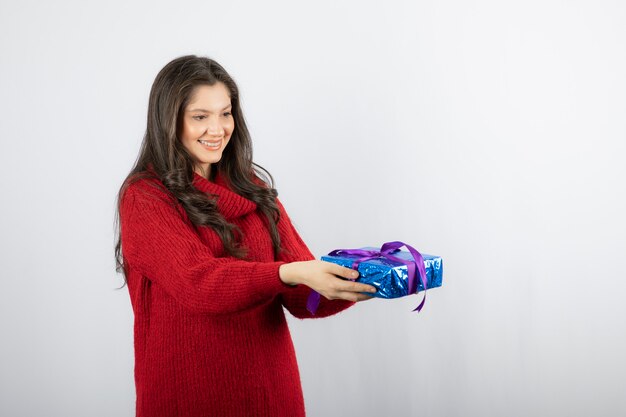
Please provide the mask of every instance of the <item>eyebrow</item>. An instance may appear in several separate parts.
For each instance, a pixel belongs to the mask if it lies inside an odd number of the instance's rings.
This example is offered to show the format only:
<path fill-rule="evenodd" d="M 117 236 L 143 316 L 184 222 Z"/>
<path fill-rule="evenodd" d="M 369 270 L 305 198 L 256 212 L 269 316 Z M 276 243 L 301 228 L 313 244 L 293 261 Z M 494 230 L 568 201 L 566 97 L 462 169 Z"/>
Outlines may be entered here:
<path fill-rule="evenodd" d="M 200 111 L 198 112 L 212 113 L 208 110 L 199 108 L 194 109 L 188 110 L 189 112 L 193 112 Z M 228 105 L 222 109 L 222 111 L 227 109 L 233 106 L 230 104 Z"/>

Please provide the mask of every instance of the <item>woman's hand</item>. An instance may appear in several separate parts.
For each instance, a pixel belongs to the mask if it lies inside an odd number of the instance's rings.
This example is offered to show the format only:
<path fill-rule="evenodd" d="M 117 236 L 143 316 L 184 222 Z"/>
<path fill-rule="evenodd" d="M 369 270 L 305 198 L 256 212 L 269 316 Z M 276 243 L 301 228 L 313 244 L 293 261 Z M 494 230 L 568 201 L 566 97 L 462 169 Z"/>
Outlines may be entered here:
<path fill-rule="evenodd" d="M 280 279 L 286 284 L 291 285 L 304 284 L 322 295 L 329 300 L 338 299 L 353 301 L 361 301 L 370 299 L 375 297 L 365 294 L 361 294 L 361 292 L 376 293 L 376 288 L 370 285 L 344 280 L 339 277 L 355 280 L 358 276 L 358 272 L 352 269 L 348 268 L 329 262 L 318 260 L 308 261 L 294 262 L 281 265 L 279 269 Z"/>

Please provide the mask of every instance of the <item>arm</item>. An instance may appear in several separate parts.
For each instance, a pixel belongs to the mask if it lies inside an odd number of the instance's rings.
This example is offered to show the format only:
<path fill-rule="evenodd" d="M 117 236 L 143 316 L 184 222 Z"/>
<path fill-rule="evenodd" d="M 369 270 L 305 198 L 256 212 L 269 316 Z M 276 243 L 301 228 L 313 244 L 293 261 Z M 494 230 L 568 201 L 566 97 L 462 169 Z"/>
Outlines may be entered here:
<path fill-rule="evenodd" d="M 238 312 L 255 306 L 270 300 L 282 291 L 291 287 L 280 280 L 279 267 L 285 262 L 250 262 L 232 257 L 215 257 L 208 246 L 204 244 L 194 229 L 193 225 L 169 202 L 166 195 L 156 198 L 147 197 L 134 186 L 130 186 L 124 195 L 121 207 L 121 219 L 123 254 L 127 264 L 161 287 L 183 306 L 191 311 L 216 314 Z"/>
<path fill-rule="evenodd" d="M 329 300 L 322 296 L 320 302 L 317 312 L 314 316 L 306 309 L 307 298 L 312 290 L 304 284 L 300 284 L 295 286 L 287 286 L 281 293 L 282 303 L 293 316 L 301 319 L 310 318 L 320 318 L 333 315 L 352 306 L 357 303 L 352 301 L 337 299 L 333 300 Z M 285 249 L 278 257 L 277 261 L 288 262 L 313 260 L 316 258 L 312 254 L 295 229 L 281 202 L 277 198 L 277 203 L 280 210 L 280 219 L 278 225 L 281 241 L 281 247 Z"/>

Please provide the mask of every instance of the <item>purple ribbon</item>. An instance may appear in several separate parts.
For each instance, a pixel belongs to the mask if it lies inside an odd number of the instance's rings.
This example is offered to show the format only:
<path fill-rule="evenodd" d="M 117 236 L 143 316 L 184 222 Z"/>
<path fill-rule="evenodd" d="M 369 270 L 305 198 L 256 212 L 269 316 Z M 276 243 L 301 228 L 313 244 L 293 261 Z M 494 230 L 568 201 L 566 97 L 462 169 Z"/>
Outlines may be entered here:
<path fill-rule="evenodd" d="M 358 249 L 339 249 L 331 251 L 328 255 L 330 256 L 353 255 L 360 256 L 354 260 L 351 269 L 358 270 L 359 263 L 372 259 L 383 257 L 406 265 L 408 270 L 408 294 L 417 293 L 416 266 L 419 277 L 424 289 L 424 296 L 420 304 L 414 310 L 420 312 L 425 302 L 427 285 L 423 256 L 415 249 L 409 245 L 399 241 L 385 242 L 379 251 Z M 307 302 L 307 310 L 314 315 L 319 305 L 321 295 L 317 292 L 311 289 Z M 399 251 L 402 246 L 406 247 L 412 255 L 414 262 L 396 257 L 390 254 Z"/>

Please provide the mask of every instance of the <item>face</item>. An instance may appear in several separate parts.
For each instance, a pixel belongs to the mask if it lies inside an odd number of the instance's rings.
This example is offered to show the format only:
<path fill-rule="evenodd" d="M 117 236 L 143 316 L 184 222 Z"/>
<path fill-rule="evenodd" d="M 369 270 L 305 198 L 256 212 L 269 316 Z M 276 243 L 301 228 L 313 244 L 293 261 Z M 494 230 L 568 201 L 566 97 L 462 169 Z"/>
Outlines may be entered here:
<path fill-rule="evenodd" d="M 181 141 L 186 150 L 192 155 L 196 165 L 193 170 L 201 175 L 208 178 L 210 164 L 216 163 L 221 159 L 223 151 L 227 145 L 235 127 L 233 118 L 229 91 L 223 83 L 219 82 L 211 86 L 207 85 L 197 86 L 193 92 L 189 103 L 185 109 L 183 117 L 182 130 L 180 136 Z"/>

